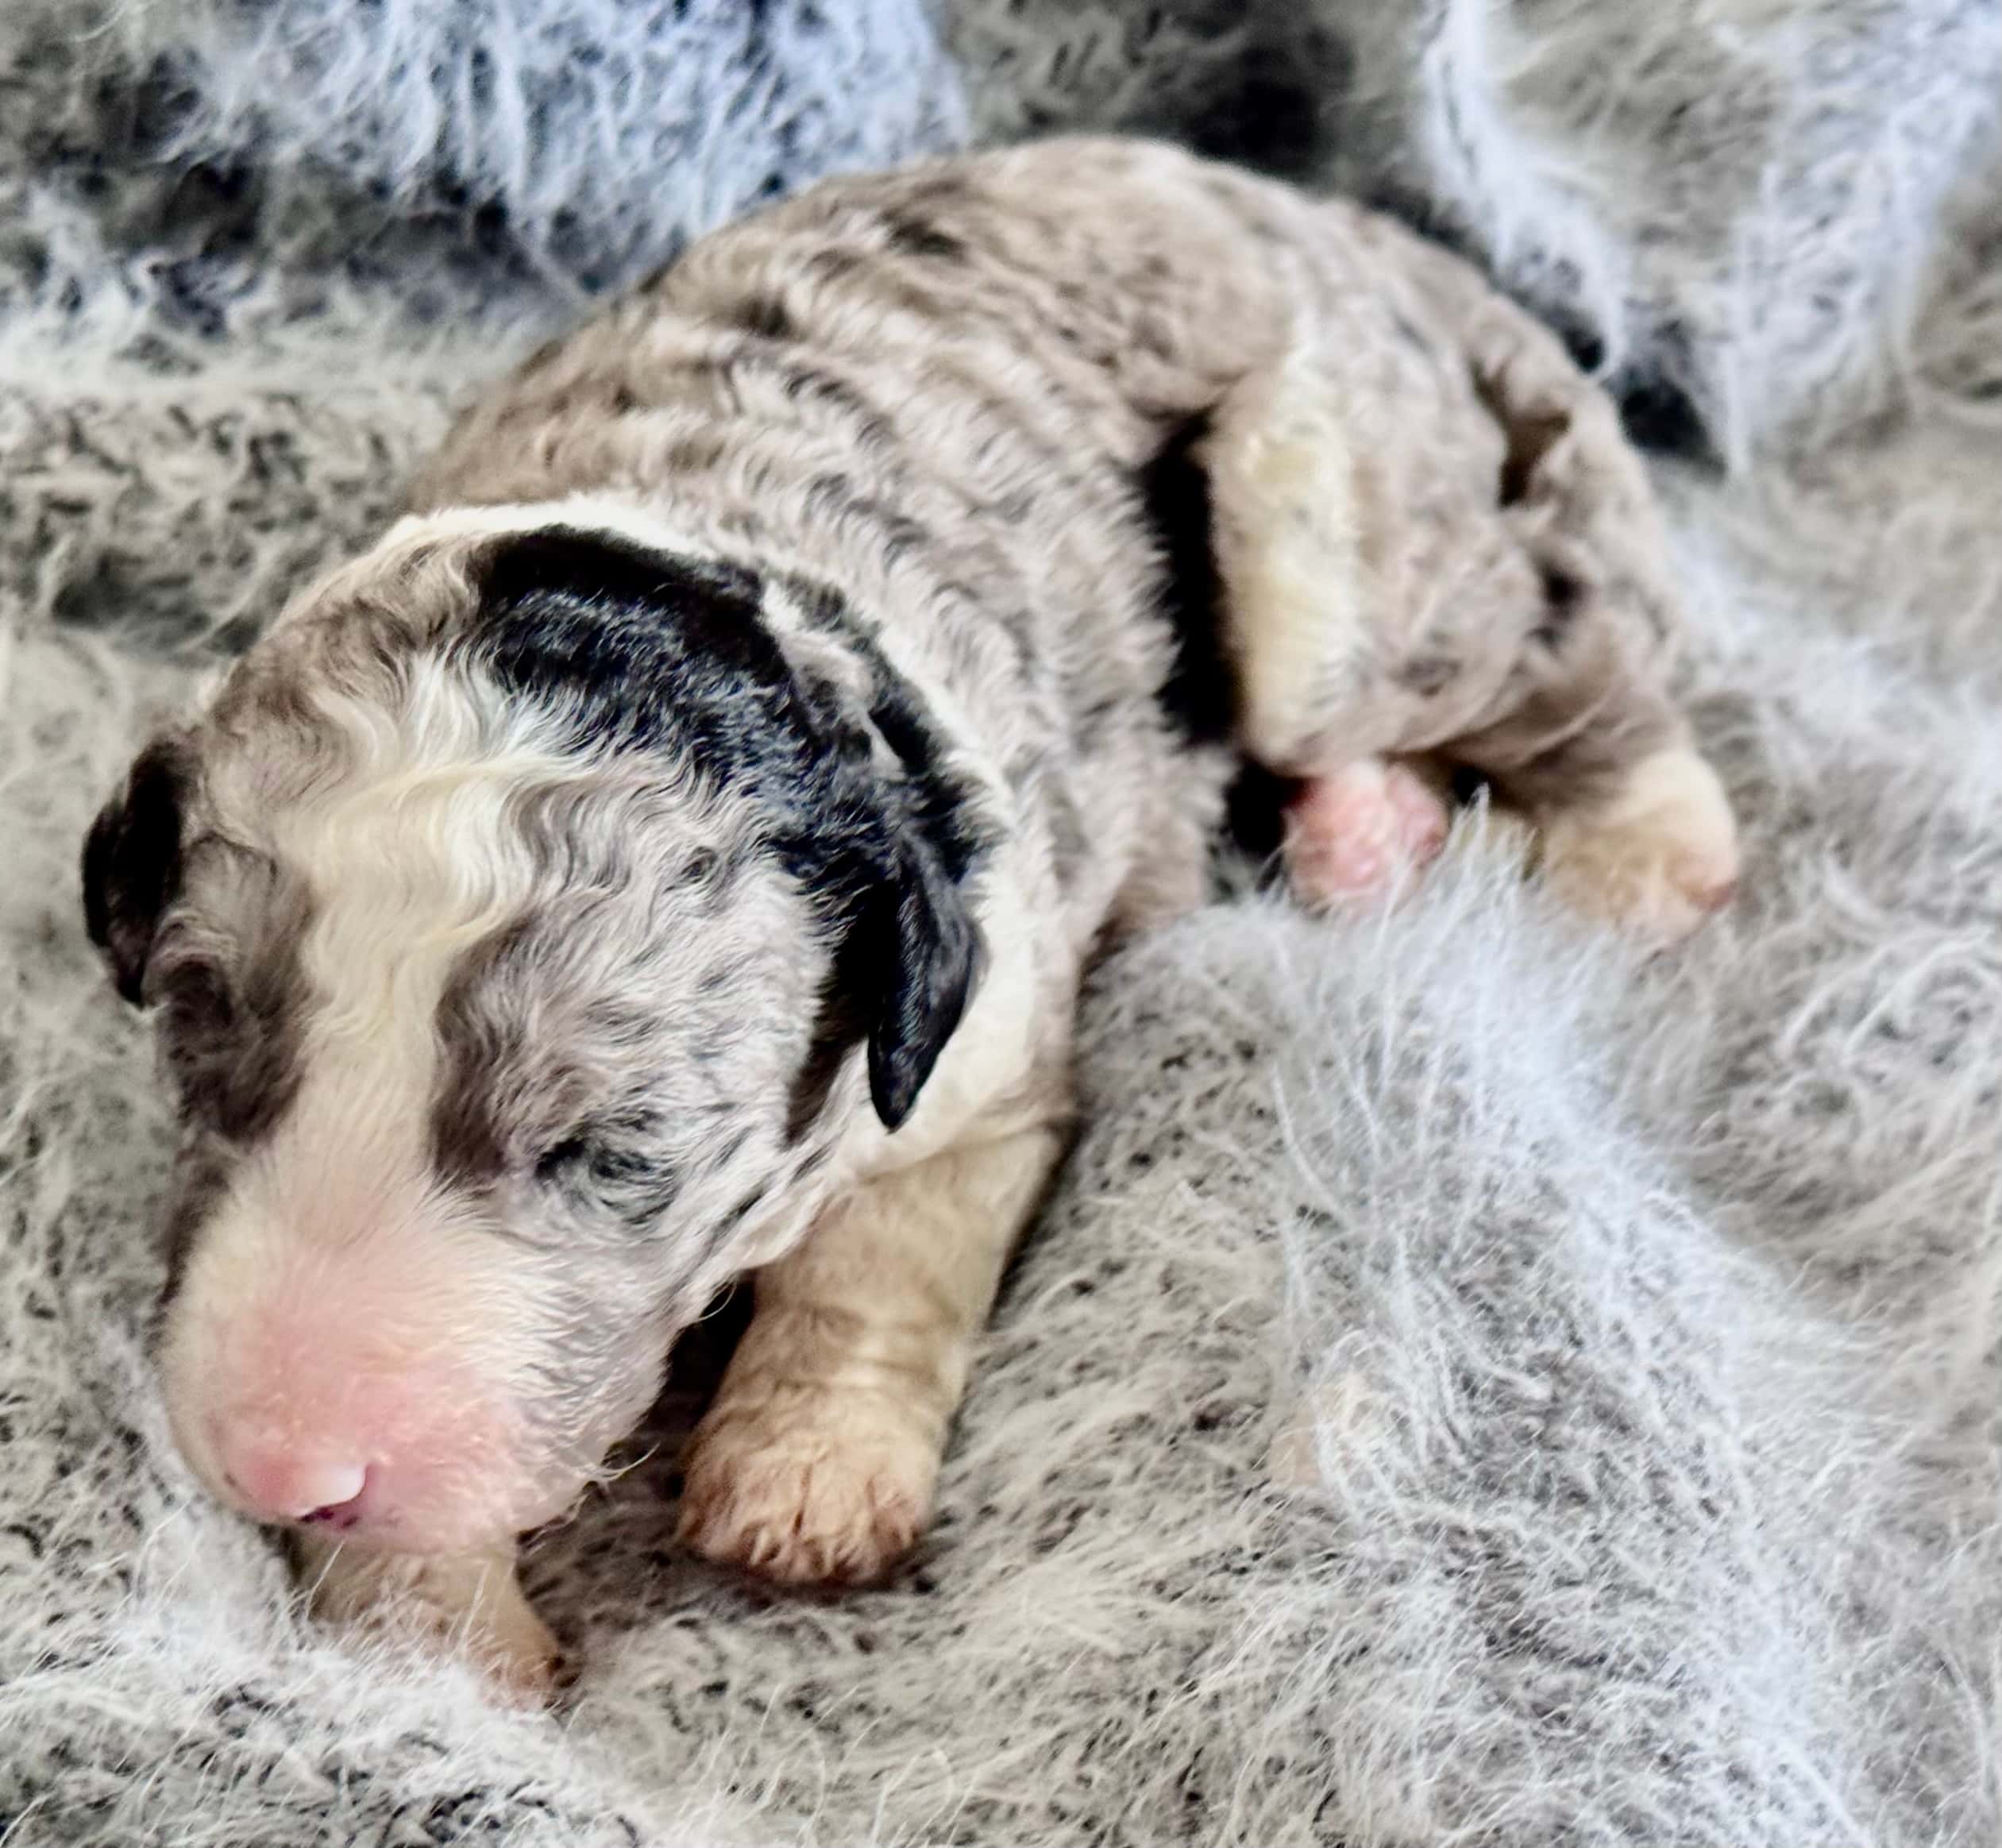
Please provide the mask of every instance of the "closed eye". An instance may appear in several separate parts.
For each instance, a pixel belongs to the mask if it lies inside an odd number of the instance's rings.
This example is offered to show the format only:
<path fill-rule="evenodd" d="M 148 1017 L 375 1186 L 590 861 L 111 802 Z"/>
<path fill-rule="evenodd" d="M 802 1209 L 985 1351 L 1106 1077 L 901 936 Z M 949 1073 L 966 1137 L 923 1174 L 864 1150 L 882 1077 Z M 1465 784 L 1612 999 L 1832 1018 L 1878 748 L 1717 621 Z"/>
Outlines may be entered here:
<path fill-rule="evenodd" d="M 541 1185 L 615 1194 L 624 1203 L 657 1211 L 665 1205 L 677 1190 L 678 1181 L 671 1167 L 635 1139 L 645 1131 L 646 1125 L 624 1121 L 578 1131 L 547 1147 L 535 1159 L 534 1179 Z"/>

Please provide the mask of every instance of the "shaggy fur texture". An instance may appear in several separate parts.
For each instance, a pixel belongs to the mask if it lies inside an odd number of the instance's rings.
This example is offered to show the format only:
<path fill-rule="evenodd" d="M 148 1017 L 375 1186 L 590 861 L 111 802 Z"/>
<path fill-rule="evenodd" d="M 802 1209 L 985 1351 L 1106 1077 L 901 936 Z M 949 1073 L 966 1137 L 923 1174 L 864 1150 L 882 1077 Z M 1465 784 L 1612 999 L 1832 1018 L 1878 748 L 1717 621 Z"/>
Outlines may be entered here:
<path fill-rule="evenodd" d="M 953 44 L 976 68 L 975 119 L 990 134 L 1066 122 L 1160 129 L 1396 206 L 1474 251 L 1627 388 L 1650 425 L 1741 461 L 1753 449 L 1811 438 L 1885 395 L 1912 361 L 1912 330 L 1992 195 L 1952 201 L 1954 185 L 1992 149 L 2002 91 L 2002 14 L 1986 0 L 1724 0 L 1722 4 L 1622 8 L 1584 0 L 1433 0 L 1397 6 L 1360 0 L 1227 5 L 1205 0 L 966 0 L 946 10 Z"/>
<path fill-rule="evenodd" d="M 1286 814 L 1290 883 L 1310 899 L 1394 883 L 1393 847 L 1354 820 L 1422 803 L 1437 851 L 1447 807 L 1384 751 L 1472 768 L 1536 829 L 1544 878 L 1584 912 L 1672 943 L 1726 898 L 1737 873 L 1730 811 L 1667 693 L 1683 611 L 1644 465 L 1556 339 L 1463 263 L 1389 221 L 1150 141 L 1067 137 L 827 179 L 700 241 L 655 280 L 484 392 L 413 488 L 410 515 L 284 610 L 197 713 L 145 747 L 84 848 L 84 915 L 123 998 L 152 1009 L 182 1120 L 160 1343 L 161 1388 L 183 1456 L 225 1504 L 315 1534 L 307 1578 L 371 1576 L 368 1550 L 475 1556 L 426 1582 L 488 1597 L 496 1552 L 563 1513 L 658 1391 L 667 1348 L 728 1283 L 754 1271 L 754 1317 L 685 1463 L 680 1531 L 703 1553 L 788 1582 L 878 1581 L 924 1526 L 943 1445 L 1006 1262 L 1063 1148 L 1080 978 L 1113 948 L 1202 904 L 1231 756 L 1172 710 L 1203 700 L 1265 772 L 1307 785 Z M 1214 560 L 1175 592 L 1151 510 L 1184 449 L 1212 512 Z"/>
<path fill-rule="evenodd" d="M 2001 1472 L 2002 725 L 1994 356 L 2002 347 L 1992 248 L 1965 238 L 1919 325 L 1918 415 L 1784 472 L 1665 476 L 1699 619 L 1692 708 L 1749 824 L 1741 909 L 1674 962 L 1634 969 L 1525 897 L 1494 847 L 1470 838 L 1392 920 L 1340 928 L 1259 907 L 1208 910 L 1106 970 L 1087 1017 L 1088 1132 L 1006 1296 L 943 1485 L 944 1523 L 905 1582 L 835 1603 L 746 1591 L 669 1546 L 664 1448 L 530 1561 L 530 1588 L 594 1665 L 566 1720 L 499 1716 L 458 1670 L 355 1660 L 283 1613 L 283 1567 L 262 1538 L 206 1503 L 175 1461 L 141 1345 L 160 1264 L 145 1227 L 168 1152 L 141 1032 L 110 1002 L 76 919 L 75 843 L 195 639 L 264 615 L 298 573 L 372 530 L 458 386 L 498 363 L 496 322 L 424 330 L 411 305 L 488 303 L 531 341 L 553 310 L 504 235 L 471 247 L 430 209 L 314 202 L 361 251 L 351 268 L 272 204 L 253 150 L 223 177 L 164 176 L 72 116 L 57 48 L 21 6 L 5 16 L 0 374 L 0 758 L 8 797 L 0 854 L 0 1827 L 14 1842 L 1043 1841 L 1981 1845 L 2002 1822 Z M 1950 8 L 1849 1 L 1788 13 L 1917 41 Z M 1136 26 L 1094 51 L 1139 102 L 1163 67 Z M 1727 352 L 1749 356 L 1787 301 L 1778 276 L 1738 301 Z M 145 129 L 134 74 L 113 68 L 92 121 Z M 1175 59 L 1162 107 L 1244 84 Z M 700 215 L 665 184 L 650 235 L 668 245 Z M 1978 80 L 1950 44 L 1911 57 L 1931 83 Z M 1626 90 L 1636 130 L 1673 114 L 1673 86 Z M 874 123 L 917 105 L 892 91 L 831 107 Z M 1967 164 L 1957 199 L 1993 222 L 1992 175 Z M 1929 295 L 1904 243 L 1883 260 L 1902 300 Z M 1796 119 L 1813 115 L 1824 75 L 1776 77 Z M 325 119 L 233 62 L 284 122 Z M 810 59 L 760 119 L 827 90 Z M 1672 44 L 1716 13 L 1691 5 L 1653 10 Z M 1610 185 L 1625 171 L 1579 143 L 1566 165 Z M 612 34 L 635 9 L 561 7 Z M 1570 222 L 1555 212 L 1524 232 L 1560 248 Z M 1834 221 L 1874 253 L 1873 218 Z M 191 10 L 151 9 L 160 43 Z M 1020 64 L 975 73 L 993 95 Z"/>

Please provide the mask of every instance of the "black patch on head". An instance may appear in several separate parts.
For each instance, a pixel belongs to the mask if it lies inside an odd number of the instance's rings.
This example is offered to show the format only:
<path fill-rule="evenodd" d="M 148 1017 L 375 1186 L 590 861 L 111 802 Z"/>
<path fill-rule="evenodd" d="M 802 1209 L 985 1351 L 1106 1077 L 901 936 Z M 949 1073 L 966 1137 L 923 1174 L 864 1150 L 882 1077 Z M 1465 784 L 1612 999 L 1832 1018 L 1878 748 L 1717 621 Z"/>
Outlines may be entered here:
<path fill-rule="evenodd" d="M 1190 744 L 1220 743 L 1232 735 L 1236 720 L 1239 690 L 1221 641 L 1221 588 L 1213 550 L 1209 484 L 1194 453 L 1207 430 L 1207 419 L 1198 419 L 1179 429 L 1146 469 L 1140 481 L 1147 518 L 1166 558 L 1167 576 L 1162 600 L 1162 611 L 1173 628 L 1176 646 L 1174 666 L 1159 697 L 1172 723 Z"/>
<path fill-rule="evenodd" d="M 934 813 L 932 791 L 913 778 L 889 779 L 876 766 L 869 728 L 835 689 L 797 673 L 761 618 L 762 581 L 741 566 L 673 556 L 608 535 L 555 528 L 503 539 L 475 570 L 480 611 L 469 648 L 508 692 L 565 713 L 579 747 L 670 751 L 719 787 L 748 798 L 761 816 L 763 844 L 808 893 L 835 946 L 829 986 L 843 992 L 839 1007 L 824 997 L 823 1014 L 837 1019 L 847 1047 L 866 1037 L 873 1101 L 888 1128 L 903 1121 L 960 1018 L 981 964 L 978 936 L 958 884 L 974 857 L 970 826 L 961 830 L 957 801 Z M 881 709 L 900 723 L 888 677 Z M 904 723 L 906 747 L 915 748 L 915 722 Z"/>
<path fill-rule="evenodd" d="M 162 913 L 179 893 L 183 873 L 182 812 L 192 774 L 186 749 L 177 739 L 162 739 L 142 750 L 129 772 L 125 789 L 102 809 L 87 835 L 82 858 L 82 886 L 86 925 L 91 940 L 105 956 L 122 998 L 136 1005 L 141 999 L 145 974 Z"/>
<path fill-rule="evenodd" d="M 900 789 L 905 811 L 955 882 L 965 877 L 987 843 L 977 814 L 977 801 L 968 782 L 949 767 L 950 743 L 919 696 L 890 664 L 874 637 L 854 615 L 842 592 L 831 586 L 793 576 L 785 584 L 812 627 L 837 635 L 870 673 L 867 717 L 898 760 L 904 773 Z"/>
<path fill-rule="evenodd" d="M 682 558 L 595 534 L 554 527 L 510 538 L 490 550 L 475 570 L 479 612 L 471 644 L 481 664 L 508 693 L 561 708 L 572 720 L 577 744 L 635 747 L 670 742 L 690 745 L 699 761 L 729 780 L 758 757 L 758 741 L 790 716 L 794 698 L 789 669 L 759 618 L 760 585 L 755 574 L 730 565 Z"/>

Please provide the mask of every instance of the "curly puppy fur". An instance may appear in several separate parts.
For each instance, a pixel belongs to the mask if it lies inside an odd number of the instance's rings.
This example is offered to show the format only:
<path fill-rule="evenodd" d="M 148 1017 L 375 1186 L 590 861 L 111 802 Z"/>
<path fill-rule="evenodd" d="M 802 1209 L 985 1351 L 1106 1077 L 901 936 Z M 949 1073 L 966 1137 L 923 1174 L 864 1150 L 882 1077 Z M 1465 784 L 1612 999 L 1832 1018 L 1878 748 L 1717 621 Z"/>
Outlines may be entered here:
<path fill-rule="evenodd" d="M 1079 140 L 831 183 L 709 239 L 600 320 L 543 349 L 459 425 L 380 543 L 303 595 L 195 718 L 151 744 L 91 832 L 84 868 L 91 926 L 127 997 L 156 1006 L 186 1126 L 160 1352 L 174 1430 L 198 1475 L 234 1507 L 295 1528 L 326 1608 L 355 1618 L 411 1595 L 526 1693 L 547 1687 L 553 1647 L 511 1581 L 513 1537 L 561 1514 L 657 1391 L 669 1342 L 732 1280 L 754 1273 L 756 1312 L 689 1459 L 683 1530 L 700 1549 L 787 1580 L 877 1576 L 923 1527 L 944 1441 L 1003 1265 L 1063 1144 L 1078 984 L 1106 945 L 1195 905 L 1235 748 L 1303 785 L 1293 858 L 1310 897 L 1371 788 L 1435 835 L 1409 759 L 1471 766 L 1539 826 L 1551 874 L 1579 900 L 1661 939 L 1679 936 L 1727 893 L 1737 868 L 1730 812 L 1663 687 L 1678 614 L 1648 487 L 1606 403 L 1546 334 L 1458 263 L 1382 220 L 1149 145 Z M 1194 463 L 1210 506 L 1219 627 L 1235 697 L 1177 649 L 1155 490 Z"/>

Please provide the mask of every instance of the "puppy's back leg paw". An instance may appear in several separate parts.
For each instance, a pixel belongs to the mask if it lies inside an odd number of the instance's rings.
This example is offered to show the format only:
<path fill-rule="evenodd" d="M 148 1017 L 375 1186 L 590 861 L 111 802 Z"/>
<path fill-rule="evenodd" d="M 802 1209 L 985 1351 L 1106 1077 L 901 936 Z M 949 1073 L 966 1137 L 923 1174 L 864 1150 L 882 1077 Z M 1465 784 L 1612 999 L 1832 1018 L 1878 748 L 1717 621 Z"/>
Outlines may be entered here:
<path fill-rule="evenodd" d="M 1737 888 L 1741 861 L 1735 820 L 1722 786 L 1712 767 L 1691 748 L 1678 746 L 1639 760 L 1607 797 L 1553 809 L 1542 817 L 1541 858 L 1545 880 L 1558 895 L 1581 912 L 1622 926 L 1648 941 L 1667 946 L 1680 941 L 1729 902 Z"/>
<path fill-rule="evenodd" d="M 1414 761 L 1371 758 L 1356 762 L 1332 774 L 1309 778 L 1288 808 L 1284 852 L 1289 875 L 1296 893 L 1307 904 L 1325 909 L 1381 896 L 1404 875 L 1435 858 L 1445 843 L 1450 818 L 1444 777 L 1433 766 Z"/>

